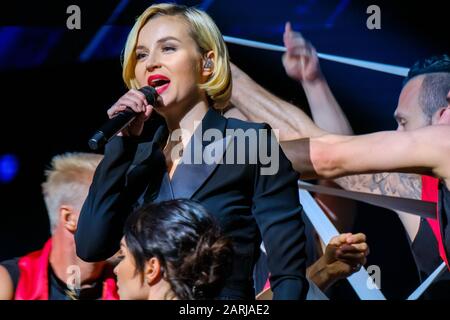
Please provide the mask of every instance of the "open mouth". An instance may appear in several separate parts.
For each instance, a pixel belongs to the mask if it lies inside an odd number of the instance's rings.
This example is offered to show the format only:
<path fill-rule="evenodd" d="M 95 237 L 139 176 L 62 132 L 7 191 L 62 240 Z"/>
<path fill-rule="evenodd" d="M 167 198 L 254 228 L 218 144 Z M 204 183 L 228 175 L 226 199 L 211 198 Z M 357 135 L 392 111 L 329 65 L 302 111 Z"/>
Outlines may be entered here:
<path fill-rule="evenodd" d="M 169 87 L 170 83 L 170 79 L 167 78 L 167 77 L 160 75 L 153 75 L 155 76 L 150 76 L 148 79 L 148 85 L 149 85 L 155 88 L 158 94 L 160 94 L 166 90 Z"/>

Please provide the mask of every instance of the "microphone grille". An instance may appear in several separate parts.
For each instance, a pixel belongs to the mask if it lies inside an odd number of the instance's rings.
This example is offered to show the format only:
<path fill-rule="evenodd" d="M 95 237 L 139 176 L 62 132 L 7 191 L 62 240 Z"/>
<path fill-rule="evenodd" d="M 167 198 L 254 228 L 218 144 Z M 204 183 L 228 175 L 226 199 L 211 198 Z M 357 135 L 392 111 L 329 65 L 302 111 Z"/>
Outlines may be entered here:
<path fill-rule="evenodd" d="M 139 89 L 145 96 L 148 104 L 154 105 L 157 96 L 157 92 L 156 91 L 153 87 L 149 86 L 145 86 Z"/>

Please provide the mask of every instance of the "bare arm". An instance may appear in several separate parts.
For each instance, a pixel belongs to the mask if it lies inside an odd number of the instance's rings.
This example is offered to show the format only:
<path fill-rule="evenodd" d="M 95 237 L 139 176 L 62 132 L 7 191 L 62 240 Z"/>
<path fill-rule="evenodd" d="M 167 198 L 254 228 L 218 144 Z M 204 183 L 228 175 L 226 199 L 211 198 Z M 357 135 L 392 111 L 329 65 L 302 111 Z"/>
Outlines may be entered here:
<path fill-rule="evenodd" d="M 306 137 L 322 135 L 324 132 L 314 124 L 312 120 L 299 108 L 275 96 L 262 87 L 236 66 L 233 64 L 231 65 L 233 80 L 233 88 L 231 102 L 248 120 L 255 122 L 263 122 L 267 123 L 273 128 L 279 130 L 279 138 L 281 141 L 297 139 Z"/>
<path fill-rule="evenodd" d="M 450 153 L 450 144 L 449 139 L 444 137 L 450 137 L 450 126 L 433 126 L 409 132 L 380 132 L 367 135 L 347 137 L 347 136 L 327 135 L 315 138 L 284 142 L 282 146 L 286 154 L 292 162 L 295 169 L 306 174 L 327 178 L 334 178 L 350 174 L 373 172 L 399 171 L 413 173 L 430 173 L 445 180 L 449 187 L 450 164 L 448 160 Z M 385 174 L 365 175 L 345 177 L 336 180 L 343 188 L 358 191 L 375 193 L 419 199 L 421 192 L 421 183 L 420 176 L 395 173 Z M 413 240 L 418 230 L 420 219 L 398 212 L 409 236 Z"/>
<path fill-rule="evenodd" d="M 392 131 L 387 131 L 357 136 L 326 135 L 309 139 L 302 139 L 282 142 L 283 149 L 292 162 L 294 168 L 298 171 L 313 171 L 318 177 L 330 179 L 352 174 L 386 172 L 421 173 L 430 173 L 447 181 L 450 176 L 450 164 L 448 160 L 450 153 L 450 126 L 444 125 L 436 125 L 408 132 Z"/>
<path fill-rule="evenodd" d="M 14 294 L 13 282 L 7 270 L 2 266 L 0 266 L 0 300 L 13 300 Z"/>
<path fill-rule="evenodd" d="M 384 173 L 357 175 L 347 176 L 335 179 L 335 182 L 344 189 L 361 192 L 415 199 L 421 200 L 422 185 L 421 176 L 416 174 L 398 173 L 390 172 L 392 173 Z M 418 232 L 420 224 L 420 217 L 401 211 L 395 210 L 405 229 L 411 241 L 414 240 Z"/>
<path fill-rule="evenodd" d="M 353 134 L 353 131 L 346 116 L 339 105 L 330 89 L 328 84 L 320 69 L 319 59 L 315 48 L 298 32 L 294 32 L 291 28 L 290 23 L 287 23 L 283 37 L 284 43 L 287 49 L 286 53 L 283 56 L 283 64 L 287 74 L 293 79 L 301 83 L 308 100 L 314 122 L 320 128 L 332 133 L 347 135 Z"/>
<path fill-rule="evenodd" d="M 321 176 L 328 178 L 333 178 L 351 174 L 374 172 L 390 172 L 394 171 L 408 173 L 430 173 L 445 180 L 449 178 L 450 164 L 448 160 L 450 145 L 449 139 L 450 135 L 450 126 L 438 125 L 407 132 L 387 131 L 357 136 L 349 136 L 327 135 L 310 139 L 310 155 L 315 171 Z"/>

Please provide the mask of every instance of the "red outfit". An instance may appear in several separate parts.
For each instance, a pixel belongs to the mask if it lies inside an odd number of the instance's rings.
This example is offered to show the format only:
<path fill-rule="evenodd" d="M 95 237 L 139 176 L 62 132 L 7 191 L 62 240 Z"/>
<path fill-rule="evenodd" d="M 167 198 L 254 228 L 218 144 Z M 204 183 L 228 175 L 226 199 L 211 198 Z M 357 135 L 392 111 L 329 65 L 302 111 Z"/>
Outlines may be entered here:
<path fill-rule="evenodd" d="M 43 249 L 33 252 L 19 259 L 18 264 L 20 271 L 20 275 L 15 294 L 15 300 L 48 300 L 49 291 L 49 287 L 48 283 L 49 279 L 48 271 L 49 265 L 49 260 L 51 248 L 51 238 L 44 245 Z M 105 278 L 103 283 L 102 300 L 117 300 L 119 299 L 115 280 L 112 274 Z"/>
<path fill-rule="evenodd" d="M 438 188 L 439 180 L 433 177 L 427 176 L 422 176 L 422 200 L 429 201 L 437 203 L 438 201 Z M 436 238 L 438 243 L 439 253 L 444 262 L 449 266 L 443 243 L 443 240 L 440 226 L 441 222 L 439 221 L 437 212 L 436 211 L 437 217 L 436 219 L 427 219 L 427 223 L 428 222 Z"/>

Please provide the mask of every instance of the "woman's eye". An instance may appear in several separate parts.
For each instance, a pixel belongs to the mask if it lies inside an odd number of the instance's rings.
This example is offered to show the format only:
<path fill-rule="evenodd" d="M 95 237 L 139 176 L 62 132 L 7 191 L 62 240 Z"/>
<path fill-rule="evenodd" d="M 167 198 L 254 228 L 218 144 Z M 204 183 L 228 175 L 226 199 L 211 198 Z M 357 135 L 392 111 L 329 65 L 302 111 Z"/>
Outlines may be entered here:
<path fill-rule="evenodd" d="M 169 46 L 164 46 L 162 49 L 163 52 L 166 52 L 175 51 L 175 47 Z"/>
<path fill-rule="evenodd" d="M 146 54 L 144 53 L 137 53 L 136 55 L 136 59 L 139 60 L 140 60 L 146 56 Z"/>

